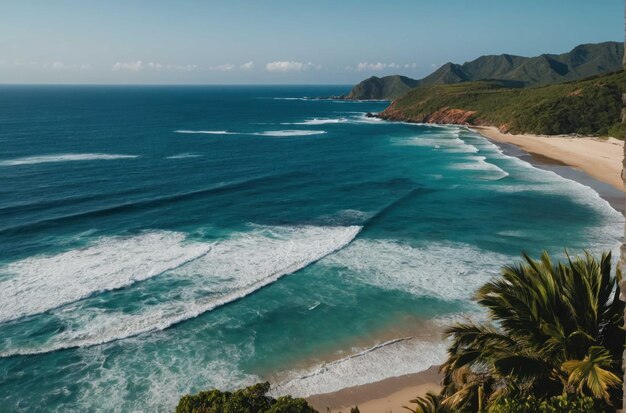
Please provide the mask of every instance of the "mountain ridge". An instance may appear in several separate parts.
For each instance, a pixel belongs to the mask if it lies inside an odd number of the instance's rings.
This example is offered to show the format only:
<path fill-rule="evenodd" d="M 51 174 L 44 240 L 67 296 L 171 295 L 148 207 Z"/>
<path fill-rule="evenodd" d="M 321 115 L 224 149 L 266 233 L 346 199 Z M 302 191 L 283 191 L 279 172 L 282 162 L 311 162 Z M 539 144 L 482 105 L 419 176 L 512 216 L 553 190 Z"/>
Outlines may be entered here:
<path fill-rule="evenodd" d="M 492 80 L 507 82 L 507 87 L 529 87 L 573 81 L 600 74 L 621 70 L 624 53 L 624 43 L 609 41 L 595 44 L 582 44 L 575 47 L 568 52 L 560 54 L 543 54 L 533 57 L 526 57 L 509 54 L 493 55 L 485 55 L 471 61 L 460 64 L 449 62 L 443 65 L 428 76 L 418 80 L 398 75 L 379 77 L 373 76 L 354 86 L 345 99 L 352 100 L 383 99 L 397 99 L 415 87 L 442 84 L 452 84 L 475 81 Z"/>

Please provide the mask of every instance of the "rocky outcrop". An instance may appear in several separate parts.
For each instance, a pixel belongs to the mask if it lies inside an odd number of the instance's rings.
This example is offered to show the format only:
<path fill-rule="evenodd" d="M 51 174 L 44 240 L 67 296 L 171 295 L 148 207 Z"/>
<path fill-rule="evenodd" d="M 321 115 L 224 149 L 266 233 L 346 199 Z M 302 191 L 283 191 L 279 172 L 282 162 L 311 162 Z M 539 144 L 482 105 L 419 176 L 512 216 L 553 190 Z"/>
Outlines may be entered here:
<path fill-rule="evenodd" d="M 410 116 L 405 115 L 403 112 L 395 108 L 395 102 L 382 112 L 378 114 L 378 117 L 385 120 L 398 121 L 402 121 L 414 123 L 452 124 L 467 125 L 482 125 L 483 123 L 480 119 L 476 118 L 476 112 L 465 110 L 446 107 L 438 110 L 434 112 Z"/>

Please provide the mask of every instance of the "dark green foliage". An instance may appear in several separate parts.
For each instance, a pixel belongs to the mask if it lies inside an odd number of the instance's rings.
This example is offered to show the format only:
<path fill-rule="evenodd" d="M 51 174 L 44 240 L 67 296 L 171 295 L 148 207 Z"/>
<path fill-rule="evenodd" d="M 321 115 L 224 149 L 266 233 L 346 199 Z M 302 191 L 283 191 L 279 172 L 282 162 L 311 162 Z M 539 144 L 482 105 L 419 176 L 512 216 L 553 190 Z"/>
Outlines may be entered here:
<path fill-rule="evenodd" d="M 543 401 L 531 396 L 522 399 L 516 398 L 508 398 L 499 401 L 489 408 L 488 413 L 600 413 L 604 412 L 604 408 L 596 403 L 591 397 L 583 396 L 559 395 L 561 396 L 555 396 Z"/>
<path fill-rule="evenodd" d="M 587 403 L 584 398 L 578 399 L 574 395 L 591 397 L 597 406 L 616 405 L 621 396 L 621 360 L 625 338 L 623 326 L 624 303 L 618 300 L 620 275 L 611 275 L 611 253 L 604 254 L 598 259 L 588 254 L 555 264 L 545 252 L 539 261 L 525 255 L 523 264 L 504 267 L 500 277 L 481 287 L 477 293 L 478 303 L 486 309 L 492 323 L 459 323 L 447 330 L 452 340 L 448 359 L 442 367 L 444 378 L 443 404 L 461 411 L 482 411 L 487 406 L 503 406 L 510 410 L 494 410 L 498 412 L 536 411 L 527 409 L 515 410 L 515 400 L 546 402 L 546 409 L 553 403 L 572 404 L 571 410 L 537 410 L 538 412 L 567 411 L 593 411 L 575 409 L 576 403 Z M 566 393 L 565 399 L 557 398 Z"/>
<path fill-rule="evenodd" d="M 286 396 L 275 399 L 266 395 L 270 387 L 269 382 L 257 384 L 234 392 L 223 392 L 216 390 L 204 391 L 194 395 L 186 395 L 181 398 L 176 408 L 175 413 L 318 413 L 303 399 Z"/>
<path fill-rule="evenodd" d="M 622 71 L 615 73 L 572 82 L 533 88 L 517 89 L 506 88 L 501 82 L 479 82 L 416 88 L 394 103 L 383 115 L 394 113 L 395 117 L 419 122 L 428 120 L 429 116 L 442 109 L 457 109 L 476 112 L 469 123 L 495 125 L 513 133 L 554 134 L 577 134 L 605 136 L 610 135 L 621 138 L 625 135 L 624 128 L 621 124 L 622 93 L 626 92 L 626 73 Z"/>
<path fill-rule="evenodd" d="M 614 137 L 618 139 L 625 140 L 626 140 L 626 124 L 622 123 L 617 123 L 610 127 L 609 127 L 606 135 Z"/>
<path fill-rule="evenodd" d="M 359 406 L 354 406 L 356 407 L 351 408 L 350 413 L 360 413 L 360 411 L 358 407 Z"/>
<path fill-rule="evenodd" d="M 622 57 L 624 53 L 624 45 L 620 42 L 603 42 L 605 43 L 580 45 L 567 53 L 558 55 L 548 54 L 530 58 L 505 54 L 482 56 L 472 61 L 461 64 L 447 63 L 425 78 L 416 80 L 401 76 L 372 77 L 363 81 L 354 87 L 346 98 L 351 99 L 396 99 L 408 92 L 411 88 L 487 80 L 498 80 L 508 87 L 520 87 L 544 85 L 571 81 L 622 69 Z"/>
<path fill-rule="evenodd" d="M 413 407 L 404 406 L 404 410 L 405 409 L 413 413 L 453 413 L 453 411 L 442 405 L 442 396 L 429 391 L 425 396 L 421 397 L 419 396 L 409 402 L 416 405 L 413 409 Z"/>

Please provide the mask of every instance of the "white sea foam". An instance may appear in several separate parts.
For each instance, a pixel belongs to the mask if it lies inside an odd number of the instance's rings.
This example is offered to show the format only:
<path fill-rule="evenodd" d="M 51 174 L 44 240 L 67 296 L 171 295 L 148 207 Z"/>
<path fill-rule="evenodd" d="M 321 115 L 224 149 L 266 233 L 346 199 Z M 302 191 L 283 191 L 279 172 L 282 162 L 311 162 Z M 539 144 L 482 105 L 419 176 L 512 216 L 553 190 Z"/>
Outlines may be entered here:
<path fill-rule="evenodd" d="M 253 133 L 253 135 L 261 136 L 278 137 L 303 136 L 318 135 L 327 133 L 326 131 L 318 130 L 278 130 L 276 131 L 268 131 Z"/>
<path fill-rule="evenodd" d="M 76 397 L 64 398 L 50 407 L 50 412 L 64 413 L 70 411 L 135 412 L 173 412 L 179 399 L 183 394 L 194 393 L 208 388 L 229 389 L 240 388 L 259 382 L 260 378 L 243 372 L 237 367 L 243 351 L 249 350 L 246 345 L 224 345 L 214 351 L 201 346 L 187 346 L 185 341 L 168 343 L 169 354 L 165 357 L 156 350 L 158 341 L 142 337 L 141 340 L 129 340 L 123 348 L 123 357 L 111 356 L 106 347 L 96 347 L 84 348 L 76 352 L 79 361 L 71 367 L 67 381 L 72 388 L 71 394 Z"/>
<path fill-rule="evenodd" d="M 137 158 L 137 155 L 112 154 L 92 153 L 72 153 L 68 154 L 54 154 L 26 157 L 13 159 L 3 160 L 0 161 L 0 166 L 9 166 L 28 165 L 46 163 L 66 162 L 75 161 L 108 160 L 127 159 Z"/>
<path fill-rule="evenodd" d="M 283 125 L 316 125 L 335 124 L 344 123 L 350 121 L 346 118 L 312 118 L 314 119 L 309 119 L 302 122 L 295 122 L 291 123 L 287 122 L 281 123 Z"/>
<path fill-rule="evenodd" d="M 431 147 L 436 149 L 440 149 L 445 152 L 452 153 L 475 153 L 479 152 L 479 149 L 473 145 L 469 144 L 457 136 L 450 137 L 447 133 L 443 135 L 425 135 L 408 138 L 396 139 L 394 142 L 395 145 L 404 146 L 414 146 Z"/>
<path fill-rule="evenodd" d="M 203 155 L 191 153 L 182 153 L 176 155 L 168 156 L 164 159 L 183 159 L 200 157 Z"/>
<path fill-rule="evenodd" d="M 436 297 L 446 300 L 468 300 L 478 287 L 497 274 L 500 267 L 511 261 L 511 257 L 502 254 L 486 251 L 463 243 L 433 243 L 420 247 L 406 245 L 389 240 L 372 240 L 362 239 L 354 242 L 346 248 L 322 260 L 320 264 L 349 270 L 345 276 L 357 277 L 360 282 L 391 290 L 398 290 L 411 293 L 417 296 Z"/>
<path fill-rule="evenodd" d="M 359 112 L 356 114 L 358 115 L 351 118 L 351 121 L 355 123 L 377 124 L 383 124 L 386 122 L 385 121 L 379 118 L 373 117 L 367 117 L 367 114 L 363 112 Z"/>
<path fill-rule="evenodd" d="M 14 262 L 0 269 L 3 276 L 0 282 L 0 322 L 40 313 L 84 298 L 94 293 L 126 287 L 136 282 L 150 278 L 177 267 L 208 252 L 211 245 L 196 243 L 186 243 L 184 234 L 162 231 L 130 237 L 117 237 L 103 238 L 88 247 L 49 256 L 37 256 Z"/>
<path fill-rule="evenodd" d="M 183 134 L 201 134 L 220 135 L 227 135 L 238 134 L 235 132 L 231 132 L 223 130 L 176 130 L 173 132 Z"/>
<path fill-rule="evenodd" d="M 446 354 L 446 343 L 423 341 L 413 338 L 406 338 L 389 341 L 333 362 L 324 363 L 309 369 L 290 372 L 286 379 L 272 386 L 271 394 L 275 396 L 291 394 L 296 397 L 307 397 L 311 395 L 332 392 L 350 386 L 357 386 L 382 380 L 392 376 L 397 376 L 419 372 L 444 361 Z"/>
<path fill-rule="evenodd" d="M 103 273 L 123 280 L 146 276 L 149 262 L 155 263 L 161 272 L 166 267 L 173 268 L 161 279 L 174 282 L 166 284 L 167 290 L 157 303 L 150 303 L 131 313 L 113 309 L 105 310 L 88 306 L 89 300 L 56 310 L 51 313 L 67 328 L 44 343 L 34 348 L 21 347 L 17 348 L 5 347 L 0 351 L 1 356 L 46 352 L 62 348 L 95 345 L 147 332 L 161 330 L 248 295 L 288 274 L 303 268 L 350 243 L 361 229 L 357 226 L 343 227 L 257 227 L 251 232 L 238 234 L 229 239 L 211 244 L 184 242 L 184 234 L 170 232 L 166 238 L 162 233 L 148 234 L 159 238 L 148 243 L 136 242 L 130 245 L 119 239 L 113 247 L 107 242 L 107 248 L 114 248 L 115 253 L 108 252 L 108 260 L 120 261 L 131 268 L 101 269 L 102 261 L 93 250 L 87 255 L 83 252 L 71 252 L 63 257 L 53 257 L 52 262 L 64 262 L 71 267 L 83 269 L 75 277 L 90 283 L 86 290 L 93 290 L 95 283 L 91 278 L 103 279 Z M 33 293 L 33 288 L 11 289 L 15 294 L 8 294 L 12 304 L 4 310 L 14 318 L 16 314 L 33 313 L 48 307 L 57 307 L 71 298 L 59 299 L 65 288 L 76 289 L 67 277 L 56 275 L 63 267 L 53 266 L 44 272 L 54 279 L 36 282 L 45 286 L 51 297 L 43 308 L 38 304 L 29 304 L 30 300 L 45 299 L 40 288 Z M 41 266 L 29 262 L 23 274 L 40 281 L 44 277 L 33 274 Z M 163 254 L 177 256 L 179 261 L 183 260 L 181 251 L 193 258 L 184 265 L 178 263 L 172 264 L 173 258 L 163 262 Z M 97 283 L 101 290 L 118 288 L 123 282 Z M 15 298 L 18 294 L 24 303 L 17 303 Z M 82 295 L 77 292 L 71 297 L 78 298 Z M 144 246 L 149 246 L 149 251 L 143 251 Z M 92 267 L 85 266 L 87 260 Z"/>
<path fill-rule="evenodd" d="M 176 130 L 175 133 L 192 134 L 200 134 L 223 135 L 249 135 L 256 136 L 279 137 L 301 136 L 305 136 L 325 134 L 327 131 L 317 130 L 280 130 L 256 132 L 244 132 L 222 131 L 206 131 L 200 130 L 196 131 L 190 130 Z"/>
<path fill-rule="evenodd" d="M 489 172 L 489 174 L 481 176 L 481 178 L 491 180 L 497 180 L 509 176 L 509 173 L 496 165 L 487 161 L 485 156 L 470 156 L 472 157 L 465 158 L 463 162 L 454 163 L 450 167 L 451 169 L 460 170 L 465 170 L 484 171 Z"/>
<path fill-rule="evenodd" d="M 273 100 L 284 100 L 293 101 L 297 100 L 302 101 L 306 101 L 315 100 L 305 97 L 274 97 Z"/>

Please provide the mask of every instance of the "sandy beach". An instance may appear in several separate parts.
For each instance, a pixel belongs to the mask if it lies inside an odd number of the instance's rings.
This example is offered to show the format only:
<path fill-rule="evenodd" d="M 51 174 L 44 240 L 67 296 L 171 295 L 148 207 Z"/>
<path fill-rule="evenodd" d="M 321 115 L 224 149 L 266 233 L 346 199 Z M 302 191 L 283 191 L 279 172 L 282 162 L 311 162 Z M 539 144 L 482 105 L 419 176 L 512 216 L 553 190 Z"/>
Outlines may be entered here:
<path fill-rule="evenodd" d="M 385 413 L 406 411 L 402 406 L 411 406 L 409 401 L 417 396 L 422 396 L 429 391 L 438 392 L 441 388 L 440 384 L 442 377 L 438 372 L 439 366 L 434 366 L 426 370 L 418 373 L 395 377 L 372 383 L 343 389 L 336 392 L 311 396 L 306 398 L 312 406 L 322 413 L 329 408 L 331 413 L 343 412 L 349 413 L 351 407 L 358 406 L 361 413 Z"/>
<path fill-rule="evenodd" d="M 595 179 L 606 183 L 619 190 L 624 191 L 624 184 L 621 177 L 622 165 L 622 160 L 624 156 L 624 142 L 613 138 L 607 139 L 588 137 L 550 136 L 542 136 L 525 134 L 521 135 L 506 134 L 501 132 L 495 127 L 472 127 L 473 130 L 489 139 L 501 143 L 512 144 L 531 154 L 541 156 L 581 170 Z"/>

